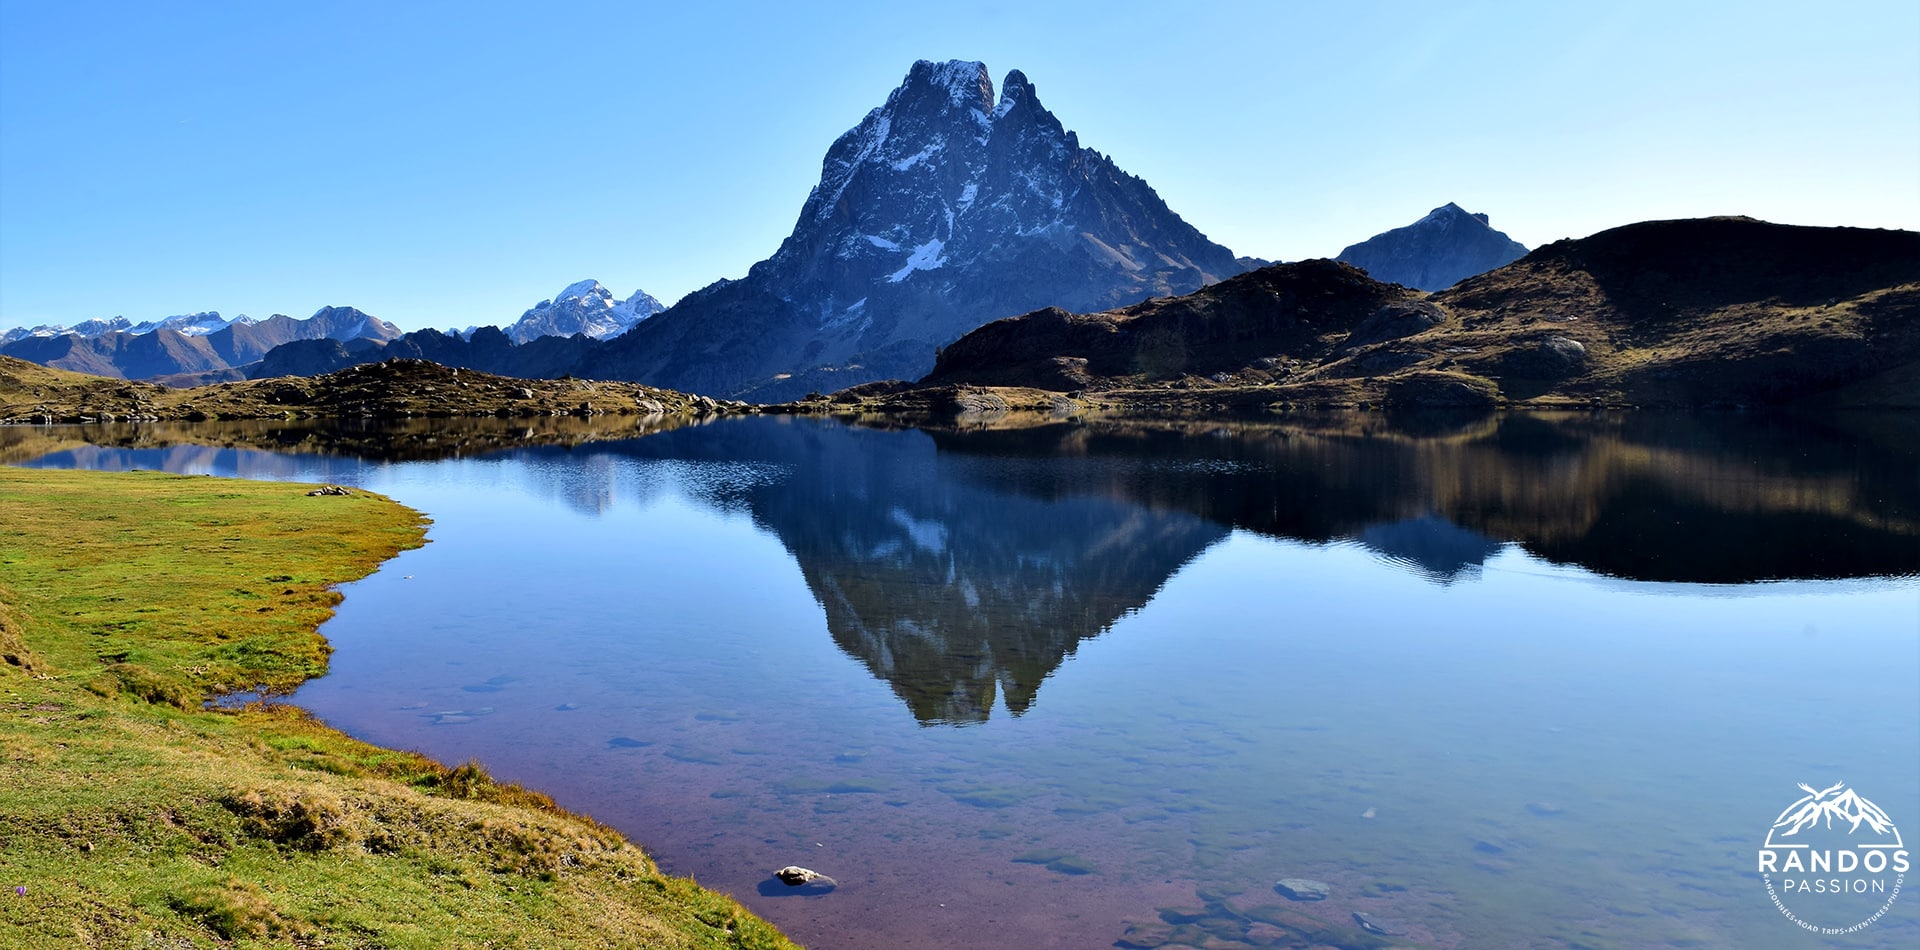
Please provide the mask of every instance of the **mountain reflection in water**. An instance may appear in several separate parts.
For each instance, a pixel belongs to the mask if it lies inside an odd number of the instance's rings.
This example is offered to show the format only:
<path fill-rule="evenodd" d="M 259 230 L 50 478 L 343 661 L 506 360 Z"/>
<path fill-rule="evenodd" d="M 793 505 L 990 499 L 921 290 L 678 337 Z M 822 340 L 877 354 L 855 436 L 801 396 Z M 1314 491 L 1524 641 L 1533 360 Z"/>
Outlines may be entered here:
<path fill-rule="evenodd" d="M 1443 585 L 1472 574 L 1509 543 L 1542 558 L 1633 581 L 1720 583 L 1920 574 L 1914 446 L 1907 420 L 1849 417 L 1842 426 L 1763 417 L 1505 415 L 1404 428 L 1367 416 L 1299 424 L 1175 425 L 1069 423 L 980 431 L 892 431 L 789 418 L 733 420 L 668 431 L 630 431 L 617 422 L 452 420 L 391 430 L 260 424 L 0 430 L 0 457 L 42 465 L 125 468 L 355 481 L 359 461 L 463 457 L 521 460 L 546 492 L 589 514 L 663 490 L 633 470 L 676 472 L 674 488 L 718 509 L 746 513 L 789 550 L 826 618 L 832 641 L 886 683 L 922 724 L 983 722 L 998 703 L 1017 717 L 1033 704 L 1040 686 L 1081 643 L 1147 603 L 1178 569 L 1236 529 L 1313 544 L 1359 544 L 1385 561 Z"/>

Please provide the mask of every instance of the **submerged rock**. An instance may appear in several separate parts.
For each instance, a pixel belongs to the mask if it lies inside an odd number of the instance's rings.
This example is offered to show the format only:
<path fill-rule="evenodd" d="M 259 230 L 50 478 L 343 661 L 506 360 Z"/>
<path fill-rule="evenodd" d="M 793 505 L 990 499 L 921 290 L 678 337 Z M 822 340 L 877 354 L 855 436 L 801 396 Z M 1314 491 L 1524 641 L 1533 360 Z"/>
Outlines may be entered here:
<path fill-rule="evenodd" d="M 1315 901 L 1327 899 L 1330 891 L 1329 884 L 1313 880 L 1291 878 L 1279 880 L 1274 887 L 1276 891 L 1289 899 L 1297 901 Z"/>
<path fill-rule="evenodd" d="M 1405 931 L 1393 928 L 1381 921 L 1365 913 L 1356 911 L 1351 914 L 1357 924 L 1368 932 L 1384 936 L 1399 936 L 1404 935 Z"/>

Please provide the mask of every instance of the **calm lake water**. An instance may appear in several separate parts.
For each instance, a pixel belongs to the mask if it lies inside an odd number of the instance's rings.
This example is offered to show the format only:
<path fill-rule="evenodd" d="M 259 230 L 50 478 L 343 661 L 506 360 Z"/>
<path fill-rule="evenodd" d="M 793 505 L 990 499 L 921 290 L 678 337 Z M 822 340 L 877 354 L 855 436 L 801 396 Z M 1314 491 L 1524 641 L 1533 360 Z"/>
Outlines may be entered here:
<path fill-rule="evenodd" d="M 45 466 L 172 471 L 342 483 L 384 492 L 432 516 L 431 542 L 354 585 L 325 633 L 337 647 L 331 671 L 293 699 L 357 737 L 486 766 L 629 833 L 670 869 L 732 894 L 803 942 L 820 948 L 1039 947 L 1920 947 L 1920 893 L 1903 896 L 1872 927 L 1841 937 L 1810 936 L 1780 915 L 1754 865 L 1772 822 L 1802 791 L 1844 783 L 1920 833 L 1920 431 L 1915 420 L 1860 416 L 1803 423 L 1732 416 L 1511 416 L 1392 425 L 1378 417 L 1222 426 L 1049 425 L 1020 430 L 932 433 L 758 417 L 662 432 L 450 423 L 344 434 L 270 426 L 0 430 L 0 460 Z M 835 877 L 831 893 L 799 894 L 769 879 L 790 863 Z M 1856 896 L 1789 899 L 1803 917 L 1848 917 Z M 1324 882 L 1327 899 L 1295 902 L 1274 889 L 1282 877 Z M 1355 912 L 1401 936 L 1367 933 Z"/>

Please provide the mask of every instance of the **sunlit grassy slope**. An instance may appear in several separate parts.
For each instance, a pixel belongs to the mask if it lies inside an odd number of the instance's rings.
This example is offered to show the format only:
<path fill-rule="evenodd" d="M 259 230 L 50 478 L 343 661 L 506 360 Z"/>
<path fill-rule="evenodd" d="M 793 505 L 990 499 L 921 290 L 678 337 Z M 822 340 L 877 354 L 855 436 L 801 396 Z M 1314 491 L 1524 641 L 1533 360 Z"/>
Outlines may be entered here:
<path fill-rule="evenodd" d="M 288 688 L 324 669 L 329 648 L 315 630 L 339 598 L 329 586 L 365 575 L 383 560 L 422 541 L 424 522 L 412 511 L 378 496 L 308 497 L 305 486 L 175 476 L 0 470 L 0 947 L 324 946 L 329 947 L 788 947 L 793 945 L 731 900 L 659 872 L 645 854 L 614 831 L 557 809 L 545 796 L 491 781 L 476 764 L 454 768 L 355 741 L 283 705 L 221 713 L 200 708 L 208 695 L 235 688 Z"/>

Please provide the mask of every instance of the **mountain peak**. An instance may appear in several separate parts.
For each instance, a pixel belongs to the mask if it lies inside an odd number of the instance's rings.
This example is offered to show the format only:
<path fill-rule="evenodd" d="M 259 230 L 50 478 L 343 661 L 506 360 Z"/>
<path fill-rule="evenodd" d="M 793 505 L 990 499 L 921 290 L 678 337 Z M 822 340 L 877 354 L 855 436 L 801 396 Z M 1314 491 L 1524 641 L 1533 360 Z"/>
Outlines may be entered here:
<path fill-rule="evenodd" d="M 994 99 L 992 83 L 986 66 L 982 62 L 955 60 L 939 63 L 927 60 L 919 60 L 914 63 L 902 85 L 889 100 L 889 104 L 898 99 L 907 99 L 910 91 L 923 89 L 944 93 L 952 106 L 977 108 L 984 113 L 992 111 Z"/>
<path fill-rule="evenodd" d="M 1450 202 L 1440 207 L 1434 209 L 1421 221 L 1431 221 L 1445 223 L 1457 220 L 1472 219 L 1482 225 L 1490 225 L 1489 216 L 1484 213 L 1473 213 L 1467 211 L 1456 203 Z"/>
<path fill-rule="evenodd" d="M 1092 311 L 1190 290 L 1245 269 L 1230 253 L 1181 220 L 1147 185 L 1089 148 L 1041 105 L 1025 73 L 1010 70 L 997 101 L 985 63 L 915 62 L 902 83 L 831 146 L 790 236 L 743 279 L 697 290 L 587 370 L 713 394 L 798 395 L 815 383 L 834 388 L 888 376 L 918 376 L 931 367 L 935 349 L 986 321 L 1051 305 Z M 701 357 L 675 353 L 697 347 Z"/>
<path fill-rule="evenodd" d="M 1374 279 L 1424 290 L 1443 290 L 1459 281 L 1510 263 L 1526 254 L 1527 248 L 1491 227 L 1487 214 L 1470 212 L 1451 202 L 1437 208 L 1409 226 L 1390 230 L 1342 250 L 1336 258 L 1366 270 Z"/>
<path fill-rule="evenodd" d="M 1037 103 L 1035 88 L 1022 71 L 1016 69 L 1010 71 L 1004 79 L 998 104 L 993 111 L 993 117 L 998 120 L 1020 104 L 1031 101 Z"/>
<path fill-rule="evenodd" d="M 611 302 L 612 294 L 596 280 L 590 279 L 570 284 L 552 299 L 556 303 L 590 295 L 605 297 Z"/>
<path fill-rule="evenodd" d="M 316 327 L 319 331 L 316 335 L 344 341 L 360 338 L 391 340 L 401 335 L 398 327 L 350 306 L 337 306 L 327 305 L 317 310 L 305 323 Z"/>
<path fill-rule="evenodd" d="M 570 284 L 552 298 L 541 301 L 523 313 L 520 319 L 504 328 L 507 336 L 515 344 L 523 344 L 543 336 L 570 336 L 580 333 L 602 341 L 623 333 L 637 323 L 664 309 L 656 299 L 639 289 L 624 301 L 617 300 L 609 290 L 597 280 L 587 279 Z"/>

